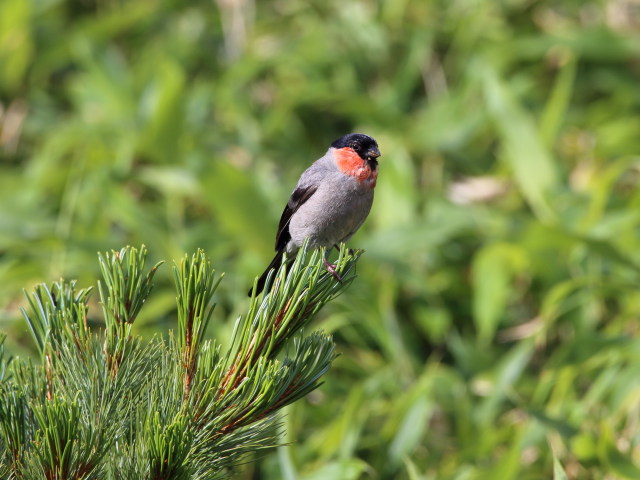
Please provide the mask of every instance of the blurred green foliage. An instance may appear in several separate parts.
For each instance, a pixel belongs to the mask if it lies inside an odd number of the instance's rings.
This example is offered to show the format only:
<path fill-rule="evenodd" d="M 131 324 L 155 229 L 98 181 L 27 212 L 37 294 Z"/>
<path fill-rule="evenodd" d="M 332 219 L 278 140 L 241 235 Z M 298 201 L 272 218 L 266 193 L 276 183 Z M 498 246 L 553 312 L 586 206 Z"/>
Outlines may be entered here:
<path fill-rule="evenodd" d="M 639 330 L 640 200 L 640 8 L 635 0 L 564 1 L 484 0 L 274 1 L 230 0 L 180 2 L 168 0 L 1 0 L 0 5 L 0 281 L 1 329 L 9 333 L 9 349 L 23 353 L 32 347 L 18 313 L 22 288 L 60 277 L 79 279 L 81 287 L 97 276 L 95 252 L 145 242 L 154 258 L 178 258 L 198 247 L 205 248 L 218 271 L 227 271 L 209 333 L 229 332 L 253 278 L 270 259 L 277 220 L 299 174 L 335 138 L 352 130 L 377 138 L 383 154 L 375 203 L 369 220 L 351 243 L 367 250 L 359 265 L 359 280 L 325 313 L 320 325 L 334 334 L 341 353 L 322 388 L 291 408 L 285 422 L 290 445 L 261 460 L 245 478 L 286 479 L 563 479 L 640 478 L 640 334 Z M 175 302 L 166 268 L 137 333 L 175 328 Z"/>

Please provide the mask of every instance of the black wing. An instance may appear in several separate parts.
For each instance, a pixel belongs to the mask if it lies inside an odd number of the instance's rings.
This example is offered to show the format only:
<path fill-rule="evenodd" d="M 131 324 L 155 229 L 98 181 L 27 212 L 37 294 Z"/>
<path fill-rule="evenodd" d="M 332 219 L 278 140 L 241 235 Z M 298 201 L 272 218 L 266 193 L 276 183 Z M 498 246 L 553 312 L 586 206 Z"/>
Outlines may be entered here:
<path fill-rule="evenodd" d="M 291 237 L 289 230 L 289 226 L 290 220 L 293 215 L 299 208 L 303 204 L 314 194 L 317 189 L 317 186 L 302 186 L 295 189 L 290 198 L 283 212 L 280 220 L 277 234 L 275 247 L 277 251 L 281 251 L 285 248 Z"/>

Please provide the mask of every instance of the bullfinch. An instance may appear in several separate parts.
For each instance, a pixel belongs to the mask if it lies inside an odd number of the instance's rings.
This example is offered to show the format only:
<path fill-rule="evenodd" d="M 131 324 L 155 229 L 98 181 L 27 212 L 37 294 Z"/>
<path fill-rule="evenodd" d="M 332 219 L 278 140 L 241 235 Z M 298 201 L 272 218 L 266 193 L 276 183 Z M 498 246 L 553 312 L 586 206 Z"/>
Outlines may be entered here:
<path fill-rule="evenodd" d="M 369 136 L 357 133 L 350 133 L 335 140 L 324 155 L 303 172 L 282 213 L 276 236 L 275 248 L 277 253 L 257 282 L 255 294 L 259 294 L 263 290 L 269 272 L 280 267 L 284 252 L 291 259 L 307 239 L 309 248 L 332 248 L 342 242 L 346 242 L 362 225 L 371 209 L 378 172 L 378 158 L 381 154 L 377 142 Z M 330 273 L 340 280 L 333 265 L 325 259 L 325 265 Z M 253 286 L 249 291 L 249 297 L 253 292 Z"/>

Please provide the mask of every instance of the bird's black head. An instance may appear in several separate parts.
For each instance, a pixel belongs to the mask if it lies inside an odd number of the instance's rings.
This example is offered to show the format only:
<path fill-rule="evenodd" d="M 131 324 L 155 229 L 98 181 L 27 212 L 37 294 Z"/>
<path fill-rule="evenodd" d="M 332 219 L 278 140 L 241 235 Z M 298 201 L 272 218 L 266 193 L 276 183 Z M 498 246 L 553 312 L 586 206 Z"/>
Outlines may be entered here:
<path fill-rule="evenodd" d="M 337 149 L 344 148 L 351 148 L 364 160 L 375 165 L 377 164 L 377 159 L 381 154 L 379 150 L 377 142 L 373 138 L 363 134 L 356 133 L 352 133 L 343 136 L 334 141 L 330 146 Z"/>

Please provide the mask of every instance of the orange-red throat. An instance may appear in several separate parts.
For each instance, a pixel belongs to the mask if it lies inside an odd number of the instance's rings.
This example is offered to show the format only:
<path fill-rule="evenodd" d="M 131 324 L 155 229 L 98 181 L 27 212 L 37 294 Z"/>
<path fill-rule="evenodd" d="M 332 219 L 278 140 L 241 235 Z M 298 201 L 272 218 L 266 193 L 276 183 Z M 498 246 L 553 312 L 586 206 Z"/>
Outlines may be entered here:
<path fill-rule="evenodd" d="M 334 152 L 336 164 L 340 171 L 357 179 L 358 181 L 367 183 L 370 188 L 375 187 L 378 174 L 378 171 L 375 165 L 372 167 L 369 162 L 359 156 L 356 151 L 349 147 L 335 149 Z"/>

